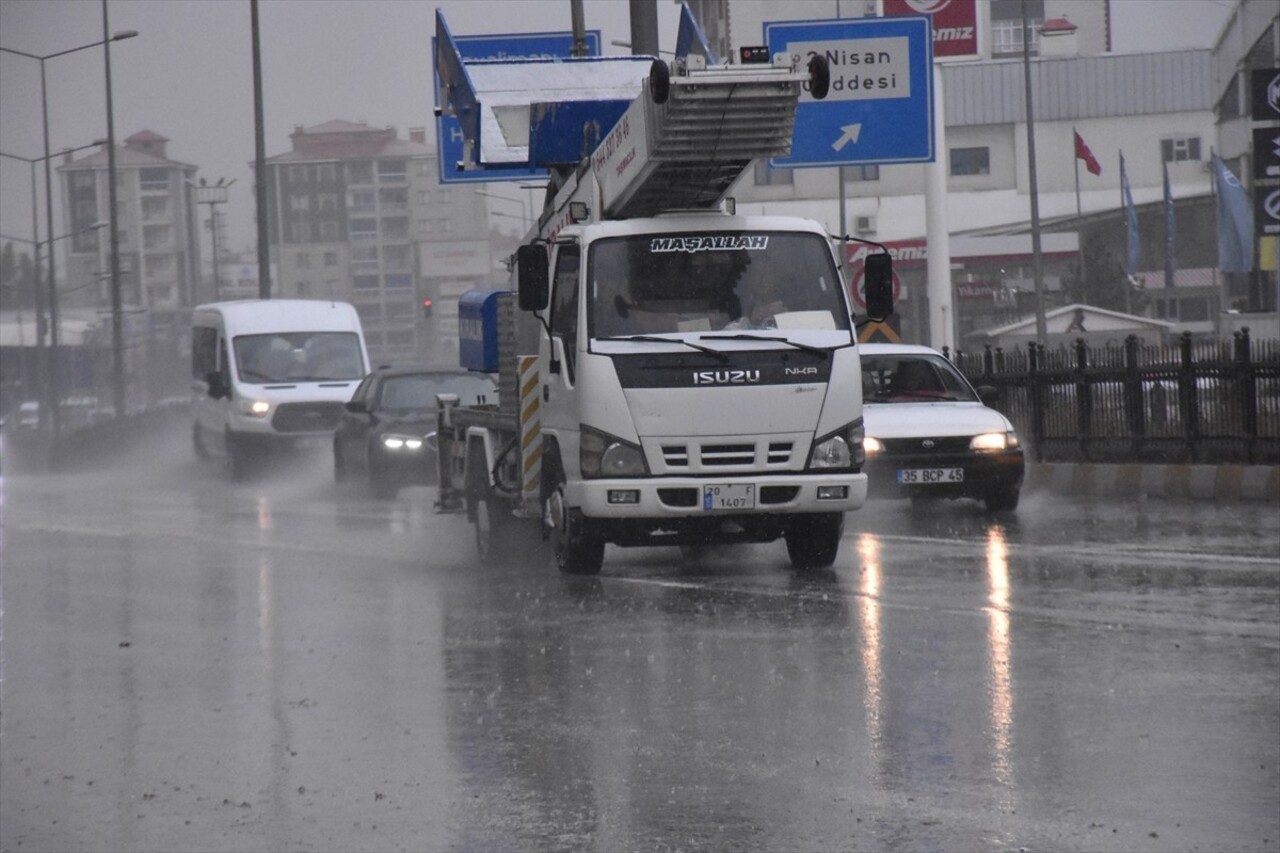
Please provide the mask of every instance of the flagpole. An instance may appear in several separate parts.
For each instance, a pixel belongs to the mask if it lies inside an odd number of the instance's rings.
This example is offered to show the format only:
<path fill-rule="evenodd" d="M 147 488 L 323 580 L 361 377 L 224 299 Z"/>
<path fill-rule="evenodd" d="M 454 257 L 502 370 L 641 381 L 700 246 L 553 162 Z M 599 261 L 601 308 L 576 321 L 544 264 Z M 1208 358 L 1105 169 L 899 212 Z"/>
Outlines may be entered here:
<path fill-rule="evenodd" d="M 1083 228 L 1079 178 L 1079 158 L 1076 148 L 1076 139 L 1079 138 L 1076 130 L 1073 126 L 1073 156 L 1077 218 L 1076 226 L 1077 236 L 1077 277 L 1078 295 L 1086 292 L 1084 284 L 1082 233 Z"/>

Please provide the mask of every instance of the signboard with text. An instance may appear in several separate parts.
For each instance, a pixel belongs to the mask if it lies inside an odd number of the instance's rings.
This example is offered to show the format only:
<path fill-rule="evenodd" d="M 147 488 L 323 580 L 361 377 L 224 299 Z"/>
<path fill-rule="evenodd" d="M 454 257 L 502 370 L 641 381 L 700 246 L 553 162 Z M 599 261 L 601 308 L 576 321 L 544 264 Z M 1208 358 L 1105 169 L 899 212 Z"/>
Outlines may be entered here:
<path fill-rule="evenodd" d="M 573 46 L 573 32 L 542 32 L 536 33 L 470 36 L 455 36 L 454 40 L 464 61 L 496 59 L 517 60 L 567 58 Z M 454 116 L 438 116 L 437 121 L 437 143 L 439 154 L 439 179 L 441 184 L 516 181 L 546 179 L 547 170 L 524 167 L 502 168 L 486 168 L 482 170 L 461 170 L 458 165 L 464 155 L 464 137 L 461 125 Z M 589 57 L 601 56 L 601 34 L 599 30 L 590 30 L 585 33 Z M 433 63 L 434 90 L 439 98 L 440 79 Z M 431 55 L 435 55 L 436 45 L 433 37 Z"/>
<path fill-rule="evenodd" d="M 764 23 L 764 38 L 772 55 L 787 53 L 803 68 L 813 55 L 825 57 L 830 69 L 830 89 L 824 100 L 815 100 L 807 90 L 800 95 L 790 156 L 770 159 L 771 166 L 791 168 L 865 164 L 929 162 L 934 159 L 933 71 L 930 20 L 925 16 L 774 22 Z"/>
<path fill-rule="evenodd" d="M 906 15 L 928 15 L 932 22 L 932 39 L 934 60 L 974 59 L 980 56 L 977 0 L 882 0 L 880 16 L 887 17 Z"/>

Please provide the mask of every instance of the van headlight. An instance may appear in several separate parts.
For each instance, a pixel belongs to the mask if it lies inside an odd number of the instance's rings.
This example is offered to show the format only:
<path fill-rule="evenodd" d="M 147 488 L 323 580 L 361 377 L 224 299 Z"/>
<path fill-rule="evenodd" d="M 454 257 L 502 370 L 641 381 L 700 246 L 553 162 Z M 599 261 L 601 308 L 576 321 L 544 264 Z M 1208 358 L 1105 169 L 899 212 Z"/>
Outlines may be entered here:
<path fill-rule="evenodd" d="M 645 476 L 649 472 L 641 448 L 637 445 L 583 424 L 581 431 L 579 459 L 582 476 L 586 479 Z"/>
<path fill-rule="evenodd" d="M 971 439 L 969 446 L 971 450 L 979 452 L 1000 452 L 1018 449 L 1020 445 L 1019 440 L 1015 432 L 1010 431 L 1006 432 L 997 432 L 978 434 Z"/>
<path fill-rule="evenodd" d="M 860 467 L 865 461 L 863 421 L 860 419 L 816 440 L 807 467 L 811 469 L 847 469 Z"/>
<path fill-rule="evenodd" d="M 271 409 L 271 405 L 268 401 L 248 398 L 242 398 L 238 404 L 240 412 L 246 415 L 253 417 L 262 418 L 267 416 Z"/>
<path fill-rule="evenodd" d="M 422 437 L 418 436 L 399 434 L 387 434 L 382 437 L 382 442 L 385 448 L 394 451 L 399 451 L 406 450 L 412 452 L 420 451 L 425 441 Z"/>

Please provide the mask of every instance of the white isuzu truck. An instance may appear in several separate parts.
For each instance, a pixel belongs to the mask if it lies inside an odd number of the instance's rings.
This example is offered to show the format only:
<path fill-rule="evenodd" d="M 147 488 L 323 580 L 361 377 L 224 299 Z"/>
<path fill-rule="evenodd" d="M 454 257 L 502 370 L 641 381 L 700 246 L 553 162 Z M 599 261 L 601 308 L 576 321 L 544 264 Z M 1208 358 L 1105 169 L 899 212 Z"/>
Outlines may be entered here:
<path fill-rule="evenodd" d="M 563 572 L 589 575 L 601 570 L 605 546 L 702 545 L 783 540 L 796 568 L 829 567 L 837 556 L 846 512 L 862 507 L 867 491 L 857 326 L 830 236 L 819 223 L 799 218 L 736 215 L 725 191 L 755 159 L 787 153 L 801 86 L 820 96 L 827 83 L 821 61 L 799 70 L 787 56 L 761 64 L 716 65 L 686 7 L 675 62 L 616 60 L 634 96 L 546 103 L 533 98 L 527 108 L 530 162 L 552 169 L 545 212 L 511 262 L 515 290 L 469 293 L 460 304 L 460 347 L 463 366 L 500 374 L 499 404 L 488 406 L 443 405 L 437 434 L 441 509 L 467 511 L 483 557 L 496 554 L 517 524 L 538 522 Z M 504 163 L 500 143 L 482 134 L 509 133 L 511 80 L 532 81 L 556 101 L 574 90 L 554 79 L 558 72 L 612 86 L 608 59 L 586 72 L 571 60 L 515 71 L 501 63 L 463 64 L 439 16 L 437 61 L 442 82 L 442 108 L 479 127 L 476 168 Z M 892 309 L 888 253 L 880 253 L 864 273 L 868 315 L 879 320 Z M 494 107 L 485 107 L 485 88 L 493 89 Z"/>

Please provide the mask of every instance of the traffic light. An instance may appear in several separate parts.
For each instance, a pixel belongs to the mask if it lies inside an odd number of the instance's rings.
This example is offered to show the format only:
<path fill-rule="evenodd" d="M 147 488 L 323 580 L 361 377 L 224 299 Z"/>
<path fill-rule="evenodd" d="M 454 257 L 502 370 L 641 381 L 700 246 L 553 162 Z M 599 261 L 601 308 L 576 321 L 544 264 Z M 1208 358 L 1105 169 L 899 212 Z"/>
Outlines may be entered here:
<path fill-rule="evenodd" d="M 422 304 L 424 318 L 430 318 L 432 314 L 433 303 L 431 298 L 424 298 Z"/>

